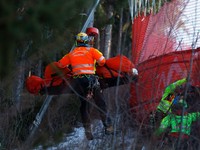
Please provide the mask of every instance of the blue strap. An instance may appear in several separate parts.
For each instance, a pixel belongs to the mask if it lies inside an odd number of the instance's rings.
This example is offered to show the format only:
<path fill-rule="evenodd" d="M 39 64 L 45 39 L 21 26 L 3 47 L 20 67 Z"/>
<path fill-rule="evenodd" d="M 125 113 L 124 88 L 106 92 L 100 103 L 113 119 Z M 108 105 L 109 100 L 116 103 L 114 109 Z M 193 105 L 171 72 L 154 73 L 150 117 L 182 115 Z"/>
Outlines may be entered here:
<path fill-rule="evenodd" d="M 175 96 L 174 101 L 173 99 L 173 104 L 177 104 L 180 98 L 180 96 Z"/>

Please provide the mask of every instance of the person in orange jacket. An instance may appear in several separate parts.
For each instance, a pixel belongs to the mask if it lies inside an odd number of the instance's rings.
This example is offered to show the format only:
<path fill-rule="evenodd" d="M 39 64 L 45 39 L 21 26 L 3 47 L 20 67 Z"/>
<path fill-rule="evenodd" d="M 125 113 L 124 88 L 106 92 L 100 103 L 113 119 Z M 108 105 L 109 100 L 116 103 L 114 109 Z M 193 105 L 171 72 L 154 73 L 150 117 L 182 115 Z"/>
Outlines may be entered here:
<path fill-rule="evenodd" d="M 72 51 L 67 54 L 61 59 L 58 61 L 64 66 L 70 66 L 72 70 L 73 77 L 74 83 L 73 87 L 76 93 L 78 93 L 81 103 L 80 111 L 81 113 L 82 120 L 85 130 L 86 136 L 89 140 L 93 139 L 93 136 L 91 130 L 90 123 L 90 119 L 88 110 L 88 105 L 91 104 L 90 97 L 94 98 L 94 100 L 99 110 L 101 119 L 105 127 L 105 133 L 112 133 L 113 131 L 113 127 L 111 121 L 111 120 L 107 115 L 107 111 L 106 104 L 104 100 L 102 90 L 100 89 L 100 85 L 98 81 L 98 77 L 95 74 L 95 68 L 96 62 L 99 66 L 103 66 L 105 64 L 106 60 L 102 53 L 98 50 L 94 48 L 89 45 L 89 38 L 87 34 L 82 32 L 75 37 L 76 41 L 76 46 Z"/>

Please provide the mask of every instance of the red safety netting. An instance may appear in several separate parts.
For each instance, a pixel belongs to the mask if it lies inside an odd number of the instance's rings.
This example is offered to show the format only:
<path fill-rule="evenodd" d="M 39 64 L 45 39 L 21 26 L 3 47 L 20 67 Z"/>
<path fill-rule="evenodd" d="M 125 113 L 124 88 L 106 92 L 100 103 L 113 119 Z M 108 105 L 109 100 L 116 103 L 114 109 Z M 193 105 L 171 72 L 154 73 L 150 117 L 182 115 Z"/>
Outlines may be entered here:
<path fill-rule="evenodd" d="M 139 108 L 145 110 L 145 113 L 147 113 L 155 110 L 158 103 L 162 95 L 164 88 L 169 84 L 177 80 L 187 76 L 189 72 L 190 73 L 191 81 L 191 85 L 199 87 L 200 85 L 200 71 L 199 73 L 200 65 L 200 49 L 196 49 L 195 52 L 193 61 L 191 61 L 192 55 L 192 50 L 188 50 L 176 52 L 172 52 L 155 58 L 150 59 L 138 65 L 139 77 L 138 83 L 133 85 L 132 86 L 132 98 L 130 99 L 130 103 L 132 107 L 133 107 L 137 110 Z M 190 68 L 191 64 L 192 62 L 192 68 L 191 66 Z"/>
<path fill-rule="evenodd" d="M 138 16 L 136 20 L 135 18 L 132 29 L 132 40 L 133 38 L 132 47 L 133 49 L 132 54 L 133 52 L 132 57 L 133 55 L 132 59 L 135 64 L 137 63 L 140 56 L 140 50 L 142 49 L 143 43 L 145 36 L 145 35 L 149 21 L 150 15 L 148 16 L 140 15 L 142 16 Z"/>
<path fill-rule="evenodd" d="M 159 11 L 157 14 L 151 14 L 144 16 L 144 15 L 136 17 L 134 21 L 133 20 L 133 24 L 132 28 L 133 28 L 132 34 L 133 42 L 132 40 L 133 50 L 133 59 L 136 64 L 140 63 L 148 59 L 164 54 L 171 52 L 177 49 L 179 43 L 177 43 L 176 34 L 174 34 L 176 29 L 178 29 L 178 25 L 176 24 L 183 23 L 179 20 L 181 20 L 181 16 L 185 7 L 187 3 L 181 2 L 178 0 L 174 0 L 174 1 L 170 3 L 166 3 Z M 181 46 L 183 46 L 183 42 Z M 188 48 L 192 48 L 190 47 L 188 46 Z M 185 44 L 184 47 L 186 47 Z"/>
<path fill-rule="evenodd" d="M 199 62 L 200 54 L 200 49 L 192 50 L 191 47 L 192 44 L 180 43 L 177 39 L 175 32 L 181 27 L 179 24 L 184 9 L 187 3 L 177 0 L 165 4 L 160 10 L 157 14 L 152 14 L 145 16 L 143 15 L 135 18 L 133 22 L 132 29 L 132 59 L 135 63 L 139 72 L 139 79 L 137 84 L 132 84 L 131 89 L 131 96 L 130 103 L 133 110 L 144 110 L 145 113 L 150 111 L 154 111 L 162 95 L 164 88 L 169 84 L 190 74 L 192 80 L 192 84 L 199 87 L 200 75 L 199 71 L 200 61 Z M 195 52 L 192 55 L 192 51 Z"/>

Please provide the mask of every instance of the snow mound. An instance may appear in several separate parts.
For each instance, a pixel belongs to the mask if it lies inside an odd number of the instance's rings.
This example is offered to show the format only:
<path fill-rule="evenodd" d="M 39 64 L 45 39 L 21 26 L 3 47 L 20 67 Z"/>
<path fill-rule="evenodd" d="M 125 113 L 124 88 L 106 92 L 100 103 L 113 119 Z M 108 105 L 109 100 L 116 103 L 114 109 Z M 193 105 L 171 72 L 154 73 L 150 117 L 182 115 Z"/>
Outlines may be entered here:
<path fill-rule="evenodd" d="M 130 150 L 134 149 L 135 142 L 134 137 L 134 131 L 128 129 L 129 131 L 125 134 L 119 133 L 112 135 L 105 135 L 104 132 L 104 128 L 102 122 L 99 120 L 94 120 L 91 126 L 94 138 L 93 140 L 87 140 L 86 136 L 85 135 L 85 131 L 83 127 L 74 128 L 74 131 L 70 134 L 66 135 L 66 136 L 63 140 L 63 142 L 59 143 L 59 144 L 52 147 L 47 148 L 46 150 L 91 150 L 104 149 L 108 150 L 115 149 L 123 149 Z M 37 149 L 34 150 L 42 150 L 41 147 Z"/>

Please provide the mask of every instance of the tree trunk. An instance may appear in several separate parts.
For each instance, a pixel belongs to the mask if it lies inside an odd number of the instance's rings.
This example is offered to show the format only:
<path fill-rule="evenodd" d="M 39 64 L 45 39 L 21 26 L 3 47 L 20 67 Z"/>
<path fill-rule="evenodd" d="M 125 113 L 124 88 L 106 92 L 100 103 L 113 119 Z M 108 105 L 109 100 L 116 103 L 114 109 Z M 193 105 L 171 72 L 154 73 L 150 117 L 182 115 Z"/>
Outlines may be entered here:
<path fill-rule="evenodd" d="M 19 107 L 20 101 L 22 89 L 23 89 L 25 77 L 24 75 L 25 73 L 24 69 L 26 68 L 25 65 L 25 57 L 27 53 L 30 48 L 30 46 L 32 43 L 32 41 L 30 41 L 24 46 L 26 47 L 21 49 L 24 49 L 20 51 L 23 51 L 20 58 L 19 59 L 19 64 L 18 62 L 16 66 L 17 70 L 18 70 L 16 75 L 14 76 L 17 78 L 13 79 L 14 86 L 15 85 L 13 90 L 13 94 L 14 102 L 16 105 L 18 109 Z"/>
<path fill-rule="evenodd" d="M 128 56 L 131 56 L 131 51 L 130 51 L 132 43 L 130 42 L 129 46 L 128 44 L 127 46 L 127 42 L 126 44 L 127 39 L 129 32 L 128 34 L 128 30 L 127 28 L 124 32 L 122 40 L 122 44 L 121 48 L 123 52 L 120 52 Z M 130 21 L 130 17 L 128 15 L 126 20 L 127 20 L 128 23 Z"/>
<path fill-rule="evenodd" d="M 121 8 L 120 17 L 119 31 L 118 42 L 117 50 L 117 54 L 121 54 L 122 42 L 122 33 L 123 19 L 123 8 Z"/>
<path fill-rule="evenodd" d="M 107 26 L 106 24 L 105 31 L 105 47 L 104 54 L 106 59 L 108 59 L 110 56 L 111 47 L 112 35 L 112 28 L 113 28 L 112 24 L 108 24 Z M 109 4 L 108 11 L 108 19 L 111 19 L 113 16 L 113 7 L 110 5 Z"/>

